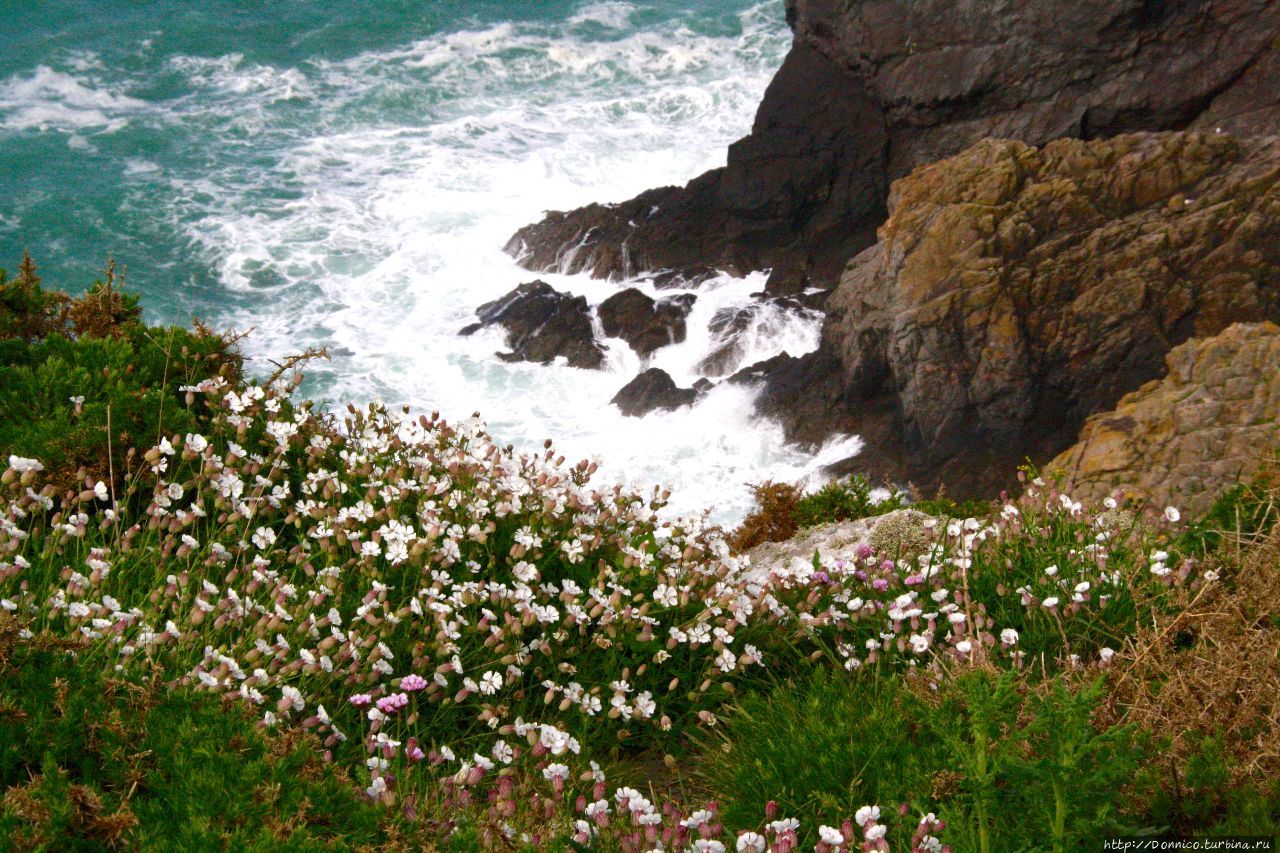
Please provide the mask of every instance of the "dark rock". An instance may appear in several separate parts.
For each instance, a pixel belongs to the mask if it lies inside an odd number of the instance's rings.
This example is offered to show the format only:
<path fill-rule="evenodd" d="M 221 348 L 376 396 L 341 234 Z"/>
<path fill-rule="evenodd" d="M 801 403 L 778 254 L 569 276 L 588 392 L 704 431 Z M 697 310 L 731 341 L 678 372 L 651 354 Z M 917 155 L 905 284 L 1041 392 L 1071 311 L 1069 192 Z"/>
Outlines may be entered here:
<path fill-rule="evenodd" d="M 944 482 L 953 496 L 992 494 L 1008 483 L 1015 466 L 1028 457 L 1042 463 L 1072 444 L 1087 416 L 1113 408 L 1120 396 L 1162 375 L 1168 350 L 1189 338 L 1212 336 L 1232 323 L 1280 319 L 1280 137 L 1238 141 L 1225 133 L 1132 134 L 1091 142 L 1063 139 L 1039 149 L 1011 141 L 987 141 L 895 183 L 881 243 L 852 259 L 831 298 L 819 352 L 769 366 L 759 408 L 783 422 L 792 438 L 814 444 L 833 432 L 860 433 L 869 444 L 859 459 L 873 460 L 890 477 L 929 486 Z"/>
<path fill-rule="evenodd" d="M 685 320 L 697 297 L 693 294 L 681 294 L 656 301 L 635 288 L 628 288 L 610 297 L 599 306 L 598 313 L 606 336 L 623 338 L 637 354 L 646 355 L 663 346 L 684 341 L 687 334 Z"/>
<path fill-rule="evenodd" d="M 643 270 L 717 267 L 736 274 L 772 267 L 768 292 L 787 295 L 833 284 L 848 258 L 875 242 L 875 228 L 884 220 L 890 183 L 919 166 L 950 156 L 987 137 L 1014 138 L 1037 146 L 1060 137 L 1098 138 L 1136 131 L 1222 128 L 1240 134 L 1275 133 L 1280 124 L 1280 4 L 1270 0 L 1019 0 L 997 3 L 986 0 L 789 0 L 786 15 L 796 34 L 792 50 L 766 92 L 750 135 L 729 148 L 726 167 L 706 173 L 682 188 L 658 188 L 621 204 L 557 212 L 515 234 L 507 248 L 532 270 L 586 271 L 600 277 L 631 276 Z"/>
<path fill-rule="evenodd" d="M 714 388 L 716 383 L 707 378 L 704 377 L 699 379 L 694 383 L 693 388 L 700 396 L 705 394 Z"/>
<path fill-rule="evenodd" d="M 477 310 L 479 322 L 465 327 L 459 334 L 472 334 L 479 329 L 495 324 L 504 327 L 511 352 L 497 354 L 504 361 L 528 361 L 547 364 L 563 355 L 571 366 L 586 369 L 598 369 L 604 361 L 604 350 L 595 340 L 588 306 L 585 298 L 558 292 L 544 281 L 533 281 L 519 286 L 499 299 L 482 305 Z"/>
<path fill-rule="evenodd" d="M 680 389 L 665 371 L 657 368 L 651 368 L 639 374 L 619 391 L 610 402 L 617 406 L 624 415 L 638 418 L 655 410 L 673 410 L 693 403 L 700 394 L 696 389 Z"/>

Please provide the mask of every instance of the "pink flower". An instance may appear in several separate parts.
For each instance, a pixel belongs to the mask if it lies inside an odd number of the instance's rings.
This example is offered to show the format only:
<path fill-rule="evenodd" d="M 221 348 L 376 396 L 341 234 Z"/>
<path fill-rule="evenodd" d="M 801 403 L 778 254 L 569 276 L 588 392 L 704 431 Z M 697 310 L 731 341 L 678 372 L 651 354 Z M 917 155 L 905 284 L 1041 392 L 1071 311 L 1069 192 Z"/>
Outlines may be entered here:
<path fill-rule="evenodd" d="M 350 697 L 348 701 L 357 708 L 366 706 L 372 703 L 373 700 L 371 695 L 366 693 L 361 694 L 356 694 Z"/>
<path fill-rule="evenodd" d="M 429 683 L 424 678 L 416 674 L 410 674 L 401 679 L 400 686 L 402 690 L 413 691 L 423 690 Z"/>
<path fill-rule="evenodd" d="M 378 709 L 384 713 L 389 715 L 393 714 L 399 709 L 407 705 L 409 700 L 407 694 L 403 693 L 398 693 L 383 697 L 376 702 Z"/>

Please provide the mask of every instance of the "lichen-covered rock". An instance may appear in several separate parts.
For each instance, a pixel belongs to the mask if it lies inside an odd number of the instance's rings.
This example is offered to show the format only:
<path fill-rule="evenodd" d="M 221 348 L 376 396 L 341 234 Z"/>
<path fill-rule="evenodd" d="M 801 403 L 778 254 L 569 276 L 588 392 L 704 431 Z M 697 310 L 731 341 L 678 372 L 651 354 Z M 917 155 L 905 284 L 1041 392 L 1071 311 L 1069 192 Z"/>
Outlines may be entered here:
<path fill-rule="evenodd" d="M 923 165 L 955 154 L 986 137 L 1013 138 L 1036 146 L 1063 137 L 1091 139 L 1138 131 L 1220 128 L 1243 135 L 1280 131 L 1280 4 L 1270 0 L 904 0 L 789 0 L 786 15 L 795 32 L 794 46 L 763 97 L 751 134 L 730 147 L 726 166 L 698 177 L 686 186 L 655 189 L 627 202 L 554 213 L 515 234 L 508 247 L 528 268 L 627 277 L 644 270 L 716 267 L 733 272 L 772 268 L 770 292 L 797 293 L 807 285 L 830 286 L 852 254 L 872 244 L 885 212 L 889 184 Z"/>
<path fill-rule="evenodd" d="M 893 559 L 914 560 L 927 551 L 931 541 L 926 522 L 938 523 L 930 515 L 906 507 L 883 515 L 816 526 L 802 531 L 787 541 L 763 543 L 747 552 L 753 573 L 764 577 L 771 573 L 807 577 L 812 568 L 815 551 L 821 559 L 856 561 L 859 546 L 866 546 Z"/>
<path fill-rule="evenodd" d="M 1158 506 L 1175 505 L 1194 515 L 1203 513 L 1226 487 L 1251 475 L 1270 450 L 1280 446 L 1280 327 L 1272 323 L 1235 324 L 1211 338 L 1193 339 L 1173 349 L 1167 357 L 1168 375 L 1123 397 L 1113 411 L 1091 417 L 1081 432 L 1079 443 L 1053 460 L 1050 467 L 1066 471 L 1074 496 L 1100 499 L 1119 489 L 1154 501 Z"/>
<path fill-rule="evenodd" d="M 927 486 L 945 482 L 951 495 L 990 495 L 1003 487 L 1024 457 L 1043 462 L 1071 445 L 1087 416 L 1113 407 L 1122 395 L 1163 374 L 1167 351 L 1192 336 L 1213 335 L 1234 322 L 1280 320 L 1280 138 L 1237 140 L 1226 133 L 1132 134 L 1093 142 L 1065 139 L 1037 148 L 1013 141 L 988 140 L 895 183 L 880 243 L 853 258 L 831 298 L 819 352 L 772 366 L 759 406 L 785 423 L 792 438 L 815 442 L 836 431 L 862 434 L 867 445 L 859 460 L 872 474 Z"/>
<path fill-rule="evenodd" d="M 570 366 L 586 369 L 599 369 L 604 361 L 604 350 L 595 339 L 588 305 L 585 298 L 559 292 L 541 280 L 520 285 L 499 299 L 482 305 L 476 311 L 479 321 L 462 329 L 461 334 L 471 334 L 483 327 L 496 324 L 504 329 L 510 352 L 499 353 L 499 357 L 509 361 L 529 361 L 546 364 L 564 356 Z"/>

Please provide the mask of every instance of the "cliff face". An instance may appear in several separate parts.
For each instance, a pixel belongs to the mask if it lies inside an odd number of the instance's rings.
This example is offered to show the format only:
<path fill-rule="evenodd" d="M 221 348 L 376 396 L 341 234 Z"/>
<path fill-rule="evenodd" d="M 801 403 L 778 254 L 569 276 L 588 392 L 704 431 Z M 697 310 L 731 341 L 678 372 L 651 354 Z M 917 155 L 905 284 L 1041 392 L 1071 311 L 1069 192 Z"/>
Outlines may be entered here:
<path fill-rule="evenodd" d="M 1191 340 L 1175 348 L 1167 357 L 1168 374 L 1125 396 L 1112 412 L 1096 415 L 1086 423 L 1078 443 L 1050 464 L 1067 472 L 1077 498 L 1101 499 L 1117 489 L 1151 500 L 1158 506 L 1175 505 L 1196 516 L 1205 512 L 1224 487 L 1252 475 L 1270 448 L 1280 446 L 1280 327 L 1270 323 L 1233 325 L 1213 338 Z"/>
<path fill-rule="evenodd" d="M 1236 321 L 1280 320 L 1280 138 L 1239 141 L 1224 133 L 1134 134 L 1094 141 L 1063 139 L 1038 149 L 1013 141 L 987 140 L 958 155 L 920 169 L 894 185 L 880 244 L 853 258 L 830 298 L 822 348 L 771 373 L 760 403 L 800 440 L 817 440 L 836 429 L 863 434 L 869 448 L 858 461 L 879 467 L 878 473 L 968 493 L 989 492 L 1006 483 L 1013 465 L 1026 456 L 1042 462 L 1070 445 L 1087 416 L 1110 407 L 1125 393 L 1163 374 L 1165 353 L 1188 338 L 1210 336 Z"/>
<path fill-rule="evenodd" d="M 707 173 L 683 188 L 658 188 L 617 206 L 594 205 L 567 213 L 555 213 L 515 234 L 508 247 L 529 268 L 625 277 L 644 270 L 720 268 L 738 272 L 773 267 L 770 291 L 788 294 L 808 285 L 830 286 L 848 258 L 875 241 L 875 228 L 884 219 L 889 182 L 991 136 L 1040 145 L 1059 137 L 1102 138 L 1126 132 L 1197 128 L 1251 134 L 1280 126 L 1280 4 L 1263 0 L 789 0 L 786 13 L 796 35 L 792 50 L 765 95 L 751 134 L 730 148 L 727 167 Z"/>

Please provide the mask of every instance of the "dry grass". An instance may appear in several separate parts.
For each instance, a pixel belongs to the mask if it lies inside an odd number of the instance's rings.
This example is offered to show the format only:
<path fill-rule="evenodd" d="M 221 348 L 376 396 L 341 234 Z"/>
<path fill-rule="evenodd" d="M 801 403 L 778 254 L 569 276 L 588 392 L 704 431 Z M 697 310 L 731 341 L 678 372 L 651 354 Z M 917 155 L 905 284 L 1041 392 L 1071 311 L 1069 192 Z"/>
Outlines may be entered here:
<path fill-rule="evenodd" d="M 1187 758 L 1195 743 L 1205 737 L 1219 736 L 1233 772 L 1233 783 L 1265 783 L 1280 777 L 1280 523 L 1265 533 L 1253 537 L 1230 536 L 1220 549 L 1216 560 L 1201 568 L 1218 570 L 1222 579 L 1209 585 L 1183 610 L 1142 629 L 1114 669 L 1109 716 L 1116 721 L 1127 721 L 1172 739 L 1167 757 L 1174 764 Z M 1269 494 L 1273 502 L 1280 491 L 1273 488 Z"/>

